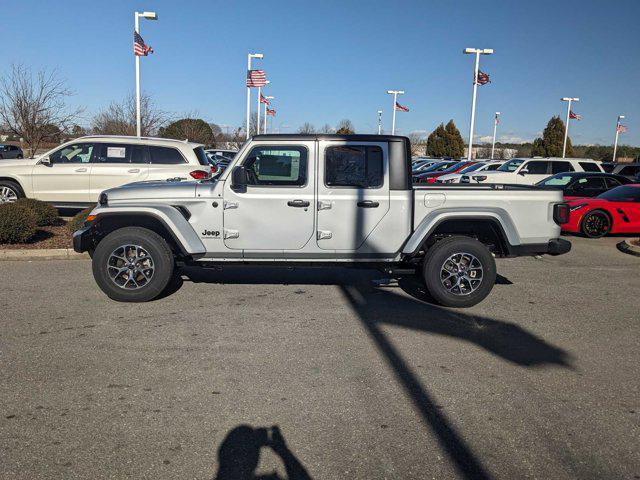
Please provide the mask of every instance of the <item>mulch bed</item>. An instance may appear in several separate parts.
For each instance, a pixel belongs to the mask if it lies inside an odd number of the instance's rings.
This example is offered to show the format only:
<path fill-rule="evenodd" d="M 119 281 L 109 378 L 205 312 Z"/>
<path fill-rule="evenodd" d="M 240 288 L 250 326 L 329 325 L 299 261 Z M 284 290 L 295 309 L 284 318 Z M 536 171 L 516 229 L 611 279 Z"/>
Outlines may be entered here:
<path fill-rule="evenodd" d="M 0 249 L 51 249 L 72 248 L 72 236 L 66 224 L 66 220 L 62 220 L 59 225 L 43 227 L 39 227 L 37 233 L 28 243 L 16 244 L 0 244 Z"/>

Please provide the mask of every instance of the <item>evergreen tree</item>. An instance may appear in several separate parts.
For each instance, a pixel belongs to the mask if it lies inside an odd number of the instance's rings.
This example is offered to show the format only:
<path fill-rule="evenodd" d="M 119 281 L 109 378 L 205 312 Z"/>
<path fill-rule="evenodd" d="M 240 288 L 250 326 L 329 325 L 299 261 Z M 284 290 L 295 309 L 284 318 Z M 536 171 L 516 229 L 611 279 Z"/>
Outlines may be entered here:
<path fill-rule="evenodd" d="M 342 119 L 339 123 L 336 129 L 336 134 L 340 134 L 345 135 L 352 134 L 356 133 L 353 125 L 351 121 L 347 119 Z"/>
<path fill-rule="evenodd" d="M 430 134 L 427 140 L 426 151 L 426 156 L 437 157 L 446 157 L 459 158 L 464 155 L 464 143 L 459 131 L 451 119 L 446 126 L 441 124 Z"/>
<path fill-rule="evenodd" d="M 445 127 L 447 141 L 448 155 L 453 158 L 461 158 L 464 154 L 464 142 L 459 131 L 455 125 L 452 118 Z"/>
<path fill-rule="evenodd" d="M 532 152 L 532 156 L 555 157 L 561 157 L 562 153 L 565 128 L 564 122 L 558 116 L 554 116 L 549 121 L 543 132 L 543 136 L 534 140 Z M 567 138 L 566 153 L 567 157 L 573 157 L 573 150 L 570 138 Z"/>
<path fill-rule="evenodd" d="M 158 133 L 160 137 L 182 140 L 187 139 L 193 142 L 200 143 L 208 146 L 213 144 L 214 135 L 211 127 L 207 122 L 202 119 L 194 118 L 185 118 L 173 122 L 165 128 L 160 128 Z"/>

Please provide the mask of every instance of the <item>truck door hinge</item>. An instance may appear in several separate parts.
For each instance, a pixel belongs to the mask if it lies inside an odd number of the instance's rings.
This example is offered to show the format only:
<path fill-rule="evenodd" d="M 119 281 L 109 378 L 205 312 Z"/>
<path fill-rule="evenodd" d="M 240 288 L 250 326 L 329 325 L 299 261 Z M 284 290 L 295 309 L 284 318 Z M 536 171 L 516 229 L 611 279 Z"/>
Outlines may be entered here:
<path fill-rule="evenodd" d="M 237 202 L 230 202 L 225 200 L 223 204 L 223 208 L 224 210 L 229 209 L 237 209 L 239 205 L 239 203 Z"/>
<path fill-rule="evenodd" d="M 318 205 L 317 208 L 318 210 L 322 210 L 331 209 L 332 207 L 332 202 L 330 201 L 318 201 Z"/>
<path fill-rule="evenodd" d="M 239 238 L 239 232 L 238 230 L 234 230 L 224 229 L 224 234 L 223 232 L 224 239 L 228 239 Z"/>
<path fill-rule="evenodd" d="M 317 238 L 318 240 L 327 239 L 331 239 L 332 237 L 332 232 L 330 231 L 323 231 L 319 230 L 318 232 L 317 230 Z"/>

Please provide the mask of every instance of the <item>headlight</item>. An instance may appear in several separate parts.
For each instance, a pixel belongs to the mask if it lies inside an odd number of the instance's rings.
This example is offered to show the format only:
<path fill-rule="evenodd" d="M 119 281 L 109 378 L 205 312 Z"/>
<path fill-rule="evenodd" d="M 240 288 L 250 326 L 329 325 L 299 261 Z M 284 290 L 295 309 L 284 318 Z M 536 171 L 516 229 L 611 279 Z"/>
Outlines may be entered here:
<path fill-rule="evenodd" d="M 571 206 L 570 209 L 571 212 L 578 210 L 586 205 L 587 204 L 579 204 L 577 205 Z"/>
<path fill-rule="evenodd" d="M 477 181 L 479 182 L 483 181 L 487 179 L 487 176 L 481 175 L 477 176 L 473 176 L 472 178 Z"/>

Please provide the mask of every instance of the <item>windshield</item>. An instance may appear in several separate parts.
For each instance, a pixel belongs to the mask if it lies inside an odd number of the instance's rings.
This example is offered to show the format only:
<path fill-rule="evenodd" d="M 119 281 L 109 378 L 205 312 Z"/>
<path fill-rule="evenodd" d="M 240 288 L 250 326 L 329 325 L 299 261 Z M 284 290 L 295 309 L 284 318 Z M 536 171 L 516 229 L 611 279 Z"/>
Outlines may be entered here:
<path fill-rule="evenodd" d="M 508 172 L 514 172 L 523 162 L 524 164 L 524 160 L 520 159 L 513 159 L 503 164 L 499 169 L 498 167 L 497 171 Z"/>
<path fill-rule="evenodd" d="M 467 173 L 475 171 L 486 165 L 483 163 L 477 163 L 469 166 L 460 171 L 460 173 Z"/>
<path fill-rule="evenodd" d="M 573 177 L 569 175 L 563 174 L 558 174 L 553 176 L 538 183 L 537 185 L 544 186 L 565 186 L 571 181 Z"/>
<path fill-rule="evenodd" d="M 209 162 L 208 157 L 203 147 L 202 146 L 194 148 L 194 152 L 198 160 L 199 164 L 204 166 L 209 165 Z"/>
<path fill-rule="evenodd" d="M 640 202 L 640 187 L 630 186 L 619 186 L 601 194 L 596 197 L 600 199 L 604 199 L 609 201 L 624 202 Z"/>

